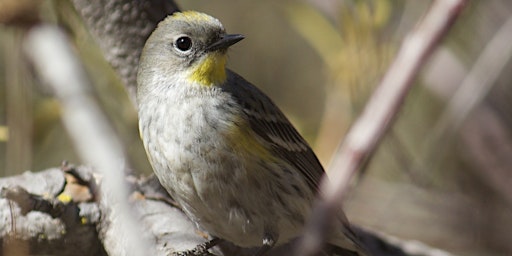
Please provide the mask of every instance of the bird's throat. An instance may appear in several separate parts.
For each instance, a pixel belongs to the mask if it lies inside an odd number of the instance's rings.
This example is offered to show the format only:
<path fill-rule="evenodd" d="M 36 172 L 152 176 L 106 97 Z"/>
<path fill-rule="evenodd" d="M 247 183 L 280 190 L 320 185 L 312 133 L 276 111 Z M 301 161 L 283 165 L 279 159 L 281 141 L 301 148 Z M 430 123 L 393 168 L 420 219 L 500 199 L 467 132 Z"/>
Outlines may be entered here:
<path fill-rule="evenodd" d="M 226 81 L 226 71 L 225 67 L 226 63 L 226 54 L 221 52 L 214 52 L 209 54 L 200 62 L 193 67 L 193 70 L 189 77 L 192 82 L 198 83 L 204 86 L 209 86 L 221 84 Z"/>

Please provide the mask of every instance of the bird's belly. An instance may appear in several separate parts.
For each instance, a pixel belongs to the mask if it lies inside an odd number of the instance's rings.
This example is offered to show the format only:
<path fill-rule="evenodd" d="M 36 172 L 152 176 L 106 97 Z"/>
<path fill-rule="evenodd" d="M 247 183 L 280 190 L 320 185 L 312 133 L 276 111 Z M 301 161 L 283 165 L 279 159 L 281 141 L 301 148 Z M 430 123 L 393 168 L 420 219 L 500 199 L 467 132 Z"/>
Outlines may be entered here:
<path fill-rule="evenodd" d="M 246 178 L 241 175 L 242 170 L 229 160 L 223 159 L 223 170 L 213 167 L 212 163 L 203 159 L 195 162 L 188 171 L 177 174 L 182 183 L 178 191 L 174 188 L 174 195 L 189 217 L 212 235 L 227 240 L 244 247 L 260 246 L 264 232 L 265 221 L 276 217 L 270 215 L 270 211 L 257 209 L 264 205 L 270 206 L 266 196 L 262 195 L 256 196 L 257 191 L 252 191 Z M 225 152 L 219 154 L 221 158 L 226 158 Z"/>
<path fill-rule="evenodd" d="M 274 230 L 279 236 L 278 243 L 286 242 L 299 234 L 302 228 L 305 213 L 304 209 L 308 209 L 309 205 L 304 205 L 299 208 L 291 209 L 279 204 L 275 197 L 277 193 L 285 193 L 277 190 L 279 186 L 271 184 L 272 180 L 267 180 L 267 185 L 251 179 L 247 172 L 263 172 L 269 170 L 263 169 L 249 169 L 232 154 L 237 154 L 226 149 L 216 153 L 222 162 L 222 169 L 213 167 L 217 166 L 204 158 L 193 163 L 187 171 L 177 173 L 181 182 L 178 190 L 174 189 L 174 196 L 190 218 L 212 235 L 229 241 L 241 247 L 258 247 L 262 245 L 263 237 L 268 230 Z M 294 200 L 285 197 L 284 201 L 300 201 L 304 204 L 308 201 L 294 196 Z"/>
<path fill-rule="evenodd" d="M 170 109 L 162 113 L 154 113 L 146 123 L 151 124 L 141 130 L 145 139 L 145 147 L 149 154 L 154 171 L 162 184 L 179 204 L 190 218 L 212 235 L 229 241 L 241 247 L 257 247 L 262 245 L 263 235 L 270 230 L 279 234 L 278 245 L 300 234 L 310 207 L 309 203 L 311 198 L 303 198 L 294 192 L 290 186 L 286 187 L 296 177 L 290 177 L 275 163 L 267 159 L 262 160 L 257 151 L 244 151 L 234 148 L 232 144 L 237 142 L 227 137 L 230 133 L 226 131 L 226 122 L 205 121 L 205 114 L 195 112 Z M 151 119 L 165 119 L 167 130 L 154 126 Z M 196 113 L 189 116 L 180 115 L 179 112 Z M 211 114 L 220 120 L 221 115 Z"/>

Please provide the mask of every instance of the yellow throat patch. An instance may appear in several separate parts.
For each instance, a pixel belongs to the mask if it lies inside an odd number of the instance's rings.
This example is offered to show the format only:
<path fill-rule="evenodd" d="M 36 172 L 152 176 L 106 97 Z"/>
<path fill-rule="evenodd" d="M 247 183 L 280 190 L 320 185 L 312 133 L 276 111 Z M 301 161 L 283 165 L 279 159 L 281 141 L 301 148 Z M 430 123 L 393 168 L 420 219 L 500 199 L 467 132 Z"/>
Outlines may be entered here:
<path fill-rule="evenodd" d="M 198 83 L 203 86 L 208 86 L 217 85 L 225 82 L 226 78 L 226 71 L 225 67 L 226 63 L 226 54 L 218 52 L 212 52 L 205 57 L 202 61 L 194 66 L 192 72 L 189 77 L 190 81 Z"/>

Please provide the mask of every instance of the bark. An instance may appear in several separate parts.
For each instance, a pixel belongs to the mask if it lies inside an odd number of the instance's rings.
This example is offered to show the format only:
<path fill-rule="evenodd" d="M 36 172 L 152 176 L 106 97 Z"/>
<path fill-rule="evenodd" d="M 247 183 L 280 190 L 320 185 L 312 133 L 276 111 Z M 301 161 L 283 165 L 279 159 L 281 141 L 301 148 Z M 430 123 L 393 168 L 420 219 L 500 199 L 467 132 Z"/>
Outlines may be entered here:
<path fill-rule="evenodd" d="M 64 165 L 60 168 L 54 168 L 34 173 L 28 172 L 17 176 L 0 178 L 1 192 L 0 205 L 0 245 L 3 245 L 0 255 L 31 255 L 35 254 L 58 255 L 107 255 L 105 247 L 115 248 L 110 243 L 123 240 L 123 234 L 112 230 L 107 218 L 103 218 L 110 210 L 111 203 L 104 202 L 99 191 L 102 187 L 101 178 L 92 168 L 82 166 L 76 167 Z M 198 229 L 173 202 L 154 176 L 148 177 L 138 177 L 127 175 L 126 180 L 130 187 L 130 199 L 132 210 L 138 212 L 139 221 L 144 236 L 155 243 L 157 255 L 169 255 L 173 252 L 191 249 L 208 240 L 206 233 Z M 419 246 L 417 242 L 395 241 L 388 237 L 371 233 L 358 227 L 353 227 L 356 233 L 374 255 L 435 255 L 436 250 Z M 242 249 L 226 242 L 211 251 L 216 255 L 231 255 L 248 256 L 254 253 L 255 249 Z M 272 251 L 268 256 L 291 255 L 295 240 Z M 401 248 L 415 246 L 420 253 L 406 254 Z M 122 252 L 110 250 L 110 255 L 123 255 Z M 338 248 L 327 248 L 325 252 L 334 252 Z M 20 254 L 21 249 L 25 254 Z"/>
<path fill-rule="evenodd" d="M 92 35 L 97 38 L 97 42 L 101 48 L 107 61 L 114 67 L 128 91 L 134 103 L 135 100 L 136 77 L 139 57 L 146 40 L 159 22 L 164 18 L 178 9 L 174 1 L 166 0 L 133 1 L 125 0 L 101 0 L 97 1 L 83 0 L 72 0 L 76 10 L 80 14 Z"/>

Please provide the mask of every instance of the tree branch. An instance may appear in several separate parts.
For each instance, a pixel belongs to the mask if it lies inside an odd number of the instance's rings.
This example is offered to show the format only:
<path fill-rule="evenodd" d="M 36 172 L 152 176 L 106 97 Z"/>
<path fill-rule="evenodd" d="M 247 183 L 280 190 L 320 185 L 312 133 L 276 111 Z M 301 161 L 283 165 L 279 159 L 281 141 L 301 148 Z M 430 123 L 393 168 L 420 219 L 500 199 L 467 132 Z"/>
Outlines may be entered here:
<path fill-rule="evenodd" d="M 432 6 L 418 26 L 406 37 L 396 58 L 381 82 L 371 97 L 362 114 L 353 125 L 338 150 L 337 155 L 330 167 L 330 180 L 324 179 L 321 185 L 321 201 L 315 209 L 312 219 L 309 224 L 302 243 L 298 250 L 298 256 L 315 255 L 322 247 L 325 236 L 326 230 L 341 206 L 343 195 L 347 189 L 350 181 L 354 175 L 371 156 L 376 149 L 379 142 L 390 127 L 398 112 L 420 68 L 426 61 L 432 52 L 439 44 L 440 40 L 446 33 L 453 23 L 465 4 L 465 0 L 438 0 L 433 2 Z"/>
<path fill-rule="evenodd" d="M 141 1 L 119 0 L 101 0 L 97 1 L 83 0 L 71 0 L 75 8 L 82 17 L 90 32 L 97 40 L 108 62 L 114 67 L 128 91 L 133 102 L 135 102 L 136 86 L 136 77 L 139 57 L 146 40 L 159 22 L 168 15 L 179 9 L 175 2 L 170 0 L 155 0 Z"/>
<path fill-rule="evenodd" d="M 101 171 L 104 178 L 104 185 L 100 191 L 104 204 L 100 206 L 110 210 L 104 212 L 104 217 L 109 220 L 111 226 L 104 235 L 106 239 L 105 247 L 111 255 L 136 255 L 153 254 L 148 242 L 138 236 L 141 232 L 136 222 L 136 218 L 127 201 L 128 193 L 126 186 L 123 182 L 124 172 L 123 168 L 125 156 L 120 142 L 112 128 L 109 126 L 106 118 L 91 96 L 87 93 L 91 86 L 80 63 L 73 52 L 64 34 L 55 27 L 44 25 L 34 27 L 30 30 L 24 43 L 24 49 L 27 55 L 34 65 L 37 72 L 54 91 L 62 106 L 62 120 L 79 154 L 84 161 L 91 164 Z M 117 236 L 109 235 L 109 231 L 113 231 Z M 48 65 L 48 60 L 52 60 L 52 65 Z"/>

